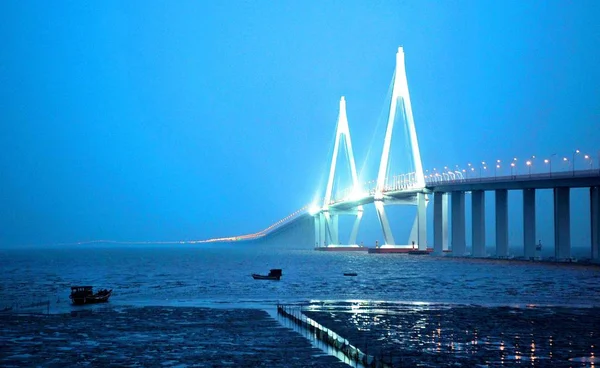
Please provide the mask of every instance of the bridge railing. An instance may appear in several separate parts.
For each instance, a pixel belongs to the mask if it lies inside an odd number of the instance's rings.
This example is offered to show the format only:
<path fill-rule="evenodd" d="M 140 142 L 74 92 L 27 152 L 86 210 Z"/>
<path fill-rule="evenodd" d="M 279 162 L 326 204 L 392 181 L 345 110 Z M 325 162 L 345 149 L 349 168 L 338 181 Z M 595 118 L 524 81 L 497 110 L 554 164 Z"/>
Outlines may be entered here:
<path fill-rule="evenodd" d="M 328 204 L 330 205 L 342 202 L 353 201 L 361 198 L 364 196 L 370 196 L 374 195 L 377 189 L 377 180 L 371 180 L 364 183 L 358 188 L 352 186 L 337 192 L 334 198 L 332 198 Z M 383 193 L 397 191 L 417 189 L 418 187 L 415 172 L 409 172 L 411 173 L 399 174 L 386 178 L 385 185 L 382 190 Z"/>
<path fill-rule="evenodd" d="M 539 180 L 550 179 L 563 179 L 577 177 L 581 177 L 600 176 L 600 169 L 588 169 L 584 170 L 560 171 L 541 173 L 530 173 L 510 175 L 500 175 L 477 177 L 465 177 L 456 175 L 454 176 L 437 174 L 428 176 L 425 181 L 427 185 L 439 185 L 469 183 L 489 183 L 496 182 L 519 181 Z"/>

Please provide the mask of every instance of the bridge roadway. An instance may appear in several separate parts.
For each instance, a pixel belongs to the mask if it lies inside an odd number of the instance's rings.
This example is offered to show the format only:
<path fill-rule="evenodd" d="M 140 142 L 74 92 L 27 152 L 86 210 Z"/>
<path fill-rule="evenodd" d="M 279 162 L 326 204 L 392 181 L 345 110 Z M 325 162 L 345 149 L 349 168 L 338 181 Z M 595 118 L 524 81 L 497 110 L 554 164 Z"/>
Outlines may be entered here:
<path fill-rule="evenodd" d="M 566 188 L 588 188 L 600 186 L 600 170 L 584 170 L 515 175 L 491 177 L 438 180 L 426 180 L 426 188 L 404 187 L 389 187 L 383 190 L 384 196 L 382 200 L 386 203 L 394 203 L 398 201 L 409 203 L 414 203 L 417 193 L 431 194 L 437 192 L 443 193 L 481 191 L 506 190 L 541 189 Z M 328 207 L 337 210 L 349 210 L 359 206 L 375 202 L 375 189 L 364 190 L 361 195 L 350 196 L 332 201 Z"/>

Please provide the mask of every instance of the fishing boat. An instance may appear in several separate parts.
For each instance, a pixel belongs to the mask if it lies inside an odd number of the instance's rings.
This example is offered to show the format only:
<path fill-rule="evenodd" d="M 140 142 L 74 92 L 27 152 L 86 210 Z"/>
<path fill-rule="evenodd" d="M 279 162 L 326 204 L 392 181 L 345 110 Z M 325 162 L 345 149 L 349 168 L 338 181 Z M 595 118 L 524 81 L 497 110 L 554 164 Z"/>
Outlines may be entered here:
<path fill-rule="evenodd" d="M 268 275 L 252 274 L 253 279 L 258 280 L 274 280 L 279 281 L 282 275 L 282 270 L 280 269 L 271 269 Z"/>
<path fill-rule="evenodd" d="M 71 293 L 69 297 L 72 301 L 72 303 L 77 305 L 90 304 L 102 303 L 107 302 L 112 293 L 112 289 L 109 290 L 105 289 L 101 289 L 94 294 L 92 286 L 71 286 Z"/>
<path fill-rule="evenodd" d="M 342 275 L 346 276 L 357 276 L 357 273 L 353 272 L 347 272 Z"/>

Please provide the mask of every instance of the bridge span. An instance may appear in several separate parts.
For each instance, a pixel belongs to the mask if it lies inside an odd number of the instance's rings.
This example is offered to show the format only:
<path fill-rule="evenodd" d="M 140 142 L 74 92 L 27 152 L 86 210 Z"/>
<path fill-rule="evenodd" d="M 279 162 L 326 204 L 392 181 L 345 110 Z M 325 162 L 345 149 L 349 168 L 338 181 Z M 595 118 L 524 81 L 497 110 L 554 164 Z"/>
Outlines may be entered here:
<path fill-rule="evenodd" d="M 346 111 L 346 100 L 341 96 L 333 152 L 327 185 L 324 196 L 258 233 L 229 238 L 213 239 L 209 241 L 221 241 L 263 239 L 272 239 L 290 229 L 306 228 L 308 223 L 313 222 L 313 244 L 320 249 L 358 248 L 356 240 L 365 205 L 374 204 L 383 234 L 383 242 L 378 248 L 406 250 L 416 247 L 422 251 L 428 251 L 426 209 L 433 195 L 433 218 L 434 236 L 432 249 L 435 254 L 450 253 L 457 256 L 466 256 L 465 193 L 472 196 L 472 256 L 483 257 L 487 255 L 485 249 L 485 191 L 493 191 L 495 196 L 495 256 L 508 257 L 508 191 L 523 191 L 524 256 L 528 258 L 536 257 L 536 211 L 535 204 L 536 190 L 553 189 L 555 257 L 558 261 L 571 259 L 570 206 L 570 189 L 575 188 L 590 188 L 591 247 L 590 258 L 600 263 L 600 153 L 597 164 L 599 169 L 593 170 L 591 156 L 583 155 L 590 164 L 590 170 L 574 170 L 575 155 L 579 150 L 574 151 L 572 160 L 562 159 L 572 167 L 569 171 L 552 171 L 552 160 L 545 160 L 550 170 L 546 173 L 531 173 L 531 161 L 527 161 L 528 173 L 519 175 L 498 175 L 484 177 L 481 170 L 478 177 L 465 177 L 476 169 L 426 174 L 423 170 L 406 74 L 404 50 L 400 47 L 397 51 L 386 130 L 376 179 L 364 184 L 359 183 Z M 396 243 L 385 209 L 388 205 L 410 205 L 418 208 L 407 243 Z M 390 163 L 392 138 L 397 116 L 401 118 L 400 127 L 404 128 L 406 145 L 410 152 L 406 157 L 400 157 L 410 168 L 409 172 L 392 175 Z M 344 147 L 352 182 L 345 191 L 334 190 L 338 155 Z M 344 215 L 356 216 L 347 244 L 341 244 L 339 234 L 339 217 Z M 511 162 L 511 174 L 515 164 Z M 452 246 L 449 248 L 449 232 Z M 448 229 L 449 218 L 452 228 Z M 500 167 L 498 159 L 496 168 Z"/>

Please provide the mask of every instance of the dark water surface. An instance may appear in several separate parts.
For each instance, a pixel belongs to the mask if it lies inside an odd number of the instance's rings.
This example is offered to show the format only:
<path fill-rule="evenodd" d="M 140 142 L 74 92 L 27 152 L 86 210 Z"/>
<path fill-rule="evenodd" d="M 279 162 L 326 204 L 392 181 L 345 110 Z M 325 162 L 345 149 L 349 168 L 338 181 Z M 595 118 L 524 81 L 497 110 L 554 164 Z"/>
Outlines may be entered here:
<path fill-rule="evenodd" d="M 69 310 L 69 286 L 78 284 L 114 289 L 110 304 L 137 305 L 206 305 L 258 306 L 319 300 L 350 300 L 445 303 L 516 306 L 521 305 L 600 306 L 600 268 L 591 266 L 504 261 L 457 259 L 420 256 L 331 252 L 318 252 L 311 249 L 278 249 L 238 244 L 204 247 L 177 246 L 145 247 L 87 247 L 56 249 L 0 249 L 0 308 L 15 303 L 50 300 L 54 311 Z M 284 276 L 279 282 L 258 281 L 251 279 L 250 273 L 267 273 L 270 268 L 282 268 Z M 343 272 L 357 272 L 357 277 L 344 277 Z"/>
<path fill-rule="evenodd" d="M 303 310 L 328 328 L 341 334 L 357 347 L 388 357 L 397 366 L 501 365 L 556 366 L 591 366 L 597 362 L 597 332 L 600 328 L 600 266 L 539 263 L 499 260 L 455 259 L 447 257 L 371 254 L 364 252 L 318 252 L 311 249 L 268 248 L 263 246 L 234 244 L 213 246 L 129 247 L 100 246 L 56 249 L 0 249 L 0 309 L 50 300 L 50 313 L 79 312 L 110 313 L 127 306 L 250 308 L 266 309 L 272 315 L 276 303 L 302 305 Z M 97 288 L 111 288 L 115 291 L 108 305 L 72 307 L 68 297 L 71 285 L 91 285 Z M 270 268 L 283 268 L 283 276 L 280 282 L 252 280 L 251 273 L 267 273 Z M 42 355 L 30 357 L 19 352 L 25 345 L 13 339 L 13 348 L 5 359 L 43 359 Z M 149 354 L 154 363 L 161 364 L 160 355 Z M 343 272 L 356 272 L 357 277 L 344 277 Z M 133 316 L 124 326 L 134 326 L 136 320 Z M 195 322 L 184 318 L 181 323 Z M 160 309 L 153 314 L 167 313 Z"/>

